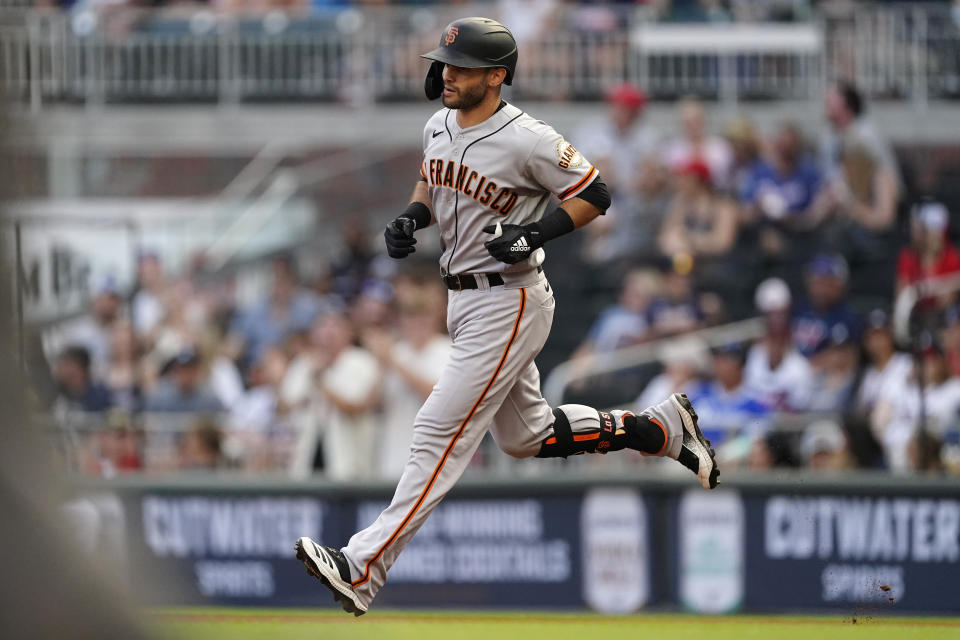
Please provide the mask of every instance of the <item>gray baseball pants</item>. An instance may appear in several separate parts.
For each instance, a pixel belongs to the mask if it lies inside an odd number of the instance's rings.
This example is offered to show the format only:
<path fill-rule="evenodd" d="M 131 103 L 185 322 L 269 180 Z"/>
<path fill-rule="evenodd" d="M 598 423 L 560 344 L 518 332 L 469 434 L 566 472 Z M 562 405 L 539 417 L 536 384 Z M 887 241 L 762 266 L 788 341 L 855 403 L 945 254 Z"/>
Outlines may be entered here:
<path fill-rule="evenodd" d="M 551 408 L 541 395 L 539 373 L 533 361 L 548 337 L 554 313 L 554 297 L 543 274 L 534 271 L 517 282 L 490 288 L 483 279 L 481 289 L 449 292 L 447 322 L 453 345 L 450 358 L 439 380 L 417 415 L 410 455 L 391 503 L 372 525 L 354 535 L 342 550 L 350 565 L 354 590 L 367 607 L 386 580 L 387 572 L 411 538 L 462 475 L 489 427 L 498 446 L 509 455 L 522 458 L 536 456 L 544 439 L 551 435 L 554 418 Z M 591 413 L 594 424 L 599 424 L 595 411 Z"/>

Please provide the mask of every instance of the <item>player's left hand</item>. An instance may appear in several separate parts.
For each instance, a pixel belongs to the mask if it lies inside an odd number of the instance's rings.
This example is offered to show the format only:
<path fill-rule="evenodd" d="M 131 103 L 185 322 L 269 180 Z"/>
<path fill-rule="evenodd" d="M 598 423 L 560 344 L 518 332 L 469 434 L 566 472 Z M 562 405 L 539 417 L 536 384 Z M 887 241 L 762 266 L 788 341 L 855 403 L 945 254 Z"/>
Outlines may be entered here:
<path fill-rule="evenodd" d="M 510 224 L 489 225 L 483 228 L 484 233 L 496 234 L 499 227 L 501 234 L 486 242 L 484 244 L 491 256 L 502 262 L 509 264 L 515 264 L 527 260 L 533 252 L 542 245 L 537 232 L 525 226 Z"/>

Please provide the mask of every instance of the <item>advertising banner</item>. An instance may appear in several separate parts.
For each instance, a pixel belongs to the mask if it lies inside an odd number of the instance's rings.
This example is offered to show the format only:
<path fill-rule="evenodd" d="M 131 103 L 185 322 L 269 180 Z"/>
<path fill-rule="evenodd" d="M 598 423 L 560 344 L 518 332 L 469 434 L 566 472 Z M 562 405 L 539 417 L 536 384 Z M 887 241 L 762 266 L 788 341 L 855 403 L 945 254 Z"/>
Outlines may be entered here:
<path fill-rule="evenodd" d="M 746 497 L 747 529 L 747 590 L 745 598 L 751 609 L 777 610 L 869 607 L 877 610 L 956 613 L 960 610 L 960 594 L 953 586 L 960 573 L 960 500 L 916 497 L 814 496 L 771 495 Z"/>
<path fill-rule="evenodd" d="M 439 607 L 592 607 L 601 611 L 627 613 L 641 608 L 648 600 L 650 578 L 646 506 L 635 490 L 602 489 L 591 492 L 586 500 L 579 492 L 571 495 L 446 499 L 433 513 L 392 567 L 387 584 L 378 595 L 378 606 L 429 605 Z M 377 500 L 324 500 L 302 495 L 247 495 L 207 493 L 165 493 L 160 495 L 149 493 L 126 498 L 132 572 L 137 576 L 158 576 L 156 581 L 135 580 L 138 589 L 149 604 L 255 604 L 265 606 L 312 606 L 329 603 L 329 596 L 294 558 L 293 543 L 302 534 L 331 545 L 344 545 L 352 533 L 370 524 L 388 503 Z"/>

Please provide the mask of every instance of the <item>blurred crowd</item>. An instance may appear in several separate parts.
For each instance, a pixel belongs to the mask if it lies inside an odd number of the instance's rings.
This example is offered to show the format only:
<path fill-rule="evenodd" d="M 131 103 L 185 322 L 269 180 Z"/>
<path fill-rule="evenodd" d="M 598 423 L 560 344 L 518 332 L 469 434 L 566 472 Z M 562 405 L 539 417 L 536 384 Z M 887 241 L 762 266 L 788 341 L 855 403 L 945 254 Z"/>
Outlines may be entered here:
<path fill-rule="evenodd" d="M 550 21 L 551 14 L 564 7 L 580 7 L 594 30 L 617 26 L 620 11 L 633 7 L 645 7 L 660 20 L 670 22 L 726 22 L 737 21 L 750 22 L 762 20 L 791 21 L 809 17 L 811 3 L 807 1 L 770 0 L 760 3 L 749 0 L 611 0 L 607 2 L 592 2 L 585 0 L 529 0 L 523 3 L 501 0 L 487 3 L 508 14 L 538 18 L 542 24 Z M 353 7 L 397 6 L 402 7 L 429 7 L 444 4 L 476 5 L 481 3 L 464 1 L 442 3 L 438 0 L 34 0 L 35 5 L 41 7 L 80 8 L 99 10 L 122 7 L 182 9 L 193 10 L 206 7 L 225 12 L 256 15 L 279 10 L 301 16 L 339 11 Z"/>
<path fill-rule="evenodd" d="M 234 280 L 206 283 L 191 271 L 174 278 L 166 274 L 160 256 L 145 251 L 139 258 L 136 292 L 128 300 L 108 284 L 95 295 L 89 313 L 46 332 L 43 346 L 53 367 L 47 398 L 52 404 L 54 419 L 71 439 L 70 460 L 81 472 L 99 475 L 128 471 L 216 470 L 283 471 L 301 477 L 320 470 L 333 479 L 398 477 L 405 461 L 415 414 L 440 375 L 450 344 L 444 327 L 445 291 L 432 273 L 406 272 L 378 279 L 375 255 L 363 235 L 355 236 L 346 253 L 315 277 L 301 278 L 293 255 L 274 256 L 259 295 L 242 304 Z"/>
<path fill-rule="evenodd" d="M 824 131 L 809 132 L 788 121 L 762 132 L 746 117 L 712 124 L 695 98 L 678 102 L 676 132 L 664 135 L 645 124 L 646 95 L 635 86 L 616 86 L 607 95 L 607 111 L 570 134 L 571 141 L 598 167 L 613 196 L 611 209 L 573 237 L 579 254 L 556 248 L 546 266 L 560 296 L 576 279 L 586 283 L 576 304 L 561 298 L 554 334 L 570 329 L 569 314 L 604 305 L 570 357 L 584 368 L 618 349 L 665 338 L 659 362 L 604 376 L 581 375 L 567 393 L 598 407 L 630 401 L 638 411 L 677 389 L 689 394 L 725 464 L 751 467 L 882 468 L 897 472 L 960 469 L 960 307 L 954 294 L 921 296 L 914 315 L 916 342 L 903 354 L 893 340 L 891 317 L 893 296 L 915 283 L 960 272 L 960 254 L 950 238 L 950 211 L 937 201 L 906 202 L 898 163 L 883 135 L 873 127 L 856 87 L 838 82 L 826 93 Z M 379 249 L 379 235 L 347 221 L 340 255 L 324 257 L 321 268 L 305 271 L 301 254 L 275 255 L 251 287 L 229 277 L 206 278 L 200 264 L 174 275 L 156 252 L 141 252 L 134 292 L 101 285 L 87 314 L 46 331 L 42 344 L 52 373 L 43 398 L 69 440 L 69 462 L 83 473 L 232 469 L 281 472 L 301 477 L 318 471 L 335 480 L 399 477 L 417 411 L 441 373 L 450 344 L 445 329 L 445 293 L 430 259 L 412 265 L 388 260 Z M 759 314 L 767 327 L 761 339 L 709 346 L 694 331 Z M 426 241 L 417 256 L 431 252 Z"/>
<path fill-rule="evenodd" d="M 894 296 L 917 282 L 960 273 L 960 255 L 950 236 L 950 211 L 938 201 L 904 202 L 902 181 L 896 159 L 883 135 L 871 125 L 861 94 L 849 83 L 837 83 L 828 90 L 824 106 L 827 127 L 816 137 L 787 121 L 762 134 L 748 118 L 735 117 L 711 134 L 702 105 L 692 98 L 678 106 L 679 135 L 662 137 L 644 124 L 645 94 L 635 87 L 621 86 L 608 93 L 609 114 L 575 133 L 574 142 L 600 169 L 614 196 L 609 213 L 586 228 L 584 255 L 597 281 L 622 281 L 618 302 L 601 313 L 573 357 L 583 370 L 616 349 L 719 324 L 753 312 L 766 318 L 764 337 L 709 348 L 701 341 L 686 338 L 669 344 L 662 354 L 662 366 L 625 372 L 616 378 L 580 376 L 572 386 L 586 396 L 596 387 L 625 386 L 638 392 L 637 409 L 654 403 L 675 388 L 685 390 L 697 409 L 705 432 L 720 449 L 725 463 L 761 468 L 791 466 L 888 468 L 893 471 L 960 469 L 960 373 L 957 348 L 958 297 L 953 293 L 920 297 L 912 320 L 921 345 L 905 345 L 916 357 L 897 351 L 890 322 Z"/>

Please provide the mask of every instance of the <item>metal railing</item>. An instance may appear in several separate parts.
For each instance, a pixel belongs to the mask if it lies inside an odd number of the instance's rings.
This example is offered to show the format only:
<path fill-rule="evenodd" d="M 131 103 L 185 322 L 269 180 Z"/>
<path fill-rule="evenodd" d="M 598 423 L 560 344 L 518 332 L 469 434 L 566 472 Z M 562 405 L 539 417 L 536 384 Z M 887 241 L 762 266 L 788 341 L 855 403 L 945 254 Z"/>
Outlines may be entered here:
<path fill-rule="evenodd" d="M 575 382 L 598 376 L 616 373 L 658 362 L 662 357 L 664 350 L 669 348 L 672 343 L 694 339 L 709 347 L 719 346 L 735 342 L 744 342 L 761 337 L 765 329 L 765 322 L 763 318 L 750 319 L 683 334 L 679 336 L 661 339 L 628 347 L 600 356 L 587 356 L 566 361 L 556 366 L 543 384 L 543 396 L 554 406 L 562 404 L 566 390 Z"/>
<path fill-rule="evenodd" d="M 243 17 L 200 10 L 44 12 L 28 10 L 0 11 L 0 84 L 8 97 L 37 111 L 47 103 L 201 102 L 227 104 L 255 101 L 343 101 L 353 104 L 421 98 L 424 63 L 417 55 L 433 46 L 444 21 L 468 12 L 490 13 L 491 6 L 437 7 L 428 14 L 407 8 L 363 8 L 302 16 L 275 11 L 256 17 Z M 755 23 L 682 25 L 663 24 L 644 8 L 608 9 L 611 17 L 601 29 L 582 19 L 583 6 L 564 4 L 549 26 L 522 38 L 521 61 L 512 95 L 519 98 L 597 100 L 612 83 L 630 81 L 643 85 L 654 98 L 695 94 L 731 103 L 744 98 L 818 100 L 827 81 L 835 77 L 852 78 L 872 96 L 909 99 L 916 103 L 960 96 L 960 31 L 947 5 L 860 5 L 800 23 L 782 24 Z"/>

